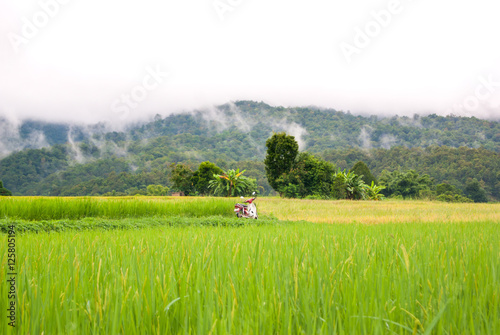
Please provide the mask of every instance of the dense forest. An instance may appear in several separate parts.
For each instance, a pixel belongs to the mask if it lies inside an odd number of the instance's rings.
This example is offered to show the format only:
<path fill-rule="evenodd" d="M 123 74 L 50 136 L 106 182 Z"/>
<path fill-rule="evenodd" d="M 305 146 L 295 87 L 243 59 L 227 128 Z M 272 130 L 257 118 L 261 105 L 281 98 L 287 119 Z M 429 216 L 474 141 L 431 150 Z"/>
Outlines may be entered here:
<path fill-rule="evenodd" d="M 390 171 L 414 169 L 420 173 L 427 174 L 437 183 L 446 182 L 463 190 L 468 180 L 477 178 L 491 200 L 500 200 L 500 122 L 453 116 L 442 117 L 437 115 L 406 117 L 368 117 L 332 110 L 326 110 L 312 107 L 298 108 L 273 107 L 263 103 L 248 101 L 240 101 L 205 110 L 199 110 L 162 117 L 158 115 L 150 122 L 132 125 L 120 132 L 107 130 L 105 125 L 84 126 L 27 121 L 18 126 L 16 134 L 11 133 L 9 140 L 1 138 L 4 157 L 0 161 L 0 178 L 6 187 L 16 195 L 100 195 L 147 194 L 147 185 L 172 186 L 170 179 L 172 164 L 184 162 L 195 171 L 201 162 L 210 161 L 223 169 L 245 169 L 247 177 L 255 179 L 262 194 L 274 193 L 266 180 L 264 161 L 266 140 L 275 132 L 284 131 L 296 137 L 301 151 L 306 151 L 334 164 L 335 168 L 350 169 L 357 161 L 364 161 L 377 178 L 385 170 Z M 32 138 L 43 138 L 44 148 L 39 148 Z M 7 129 L 6 120 L 0 119 L 0 128 Z"/>

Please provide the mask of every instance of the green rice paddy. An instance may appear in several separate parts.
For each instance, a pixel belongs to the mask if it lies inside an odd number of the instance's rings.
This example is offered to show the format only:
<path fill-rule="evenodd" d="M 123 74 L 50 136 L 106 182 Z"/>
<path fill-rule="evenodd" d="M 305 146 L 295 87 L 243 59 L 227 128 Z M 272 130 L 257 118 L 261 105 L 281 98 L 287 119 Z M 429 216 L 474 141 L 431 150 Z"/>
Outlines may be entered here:
<path fill-rule="evenodd" d="M 7 317 L 0 324 L 0 334 L 327 334 L 500 334 L 500 231 L 494 204 L 491 217 L 475 219 L 464 214 L 463 222 L 422 222 L 394 220 L 390 223 L 320 223 L 281 221 L 268 214 L 280 217 L 280 208 L 270 206 L 275 202 L 291 207 L 287 201 L 261 199 L 265 220 L 239 220 L 231 216 L 234 199 L 173 199 L 181 209 L 174 213 L 139 211 L 148 201 L 123 198 L 111 206 L 97 204 L 110 199 L 84 199 L 100 210 L 86 211 L 75 205 L 76 214 L 57 208 L 72 200 L 54 198 L 34 201 L 46 201 L 57 214 L 42 209 L 37 219 L 35 210 L 9 209 L 9 202 L 0 199 L 1 227 L 14 224 L 20 229 L 16 237 L 17 259 L 16 328 L 9 327 Z M 4 247 L 0 245 L 0 294 L 3 311 L 7 310 L 7 243 L 4 237 Z M 210 215 L 203 209 L 204 201 L 215 201 L 227 210 Z M 412 213 L 413 202 L 396 202 L 394 206 Z M 308 202 L 308 206 L 328 206 L 328 202 Z M 347 210 L 360 205 L 356 203 L 341 203 Z M 149 203 L 166 204 L 171 200 L 154 200 Z M 123 214 L 118 208 L 137 208 Z M 370 215 L 358 209 L 358 215 L 366 218 Z M 329 202 L 333 208 L 338 202 Z M 415 210 L 414 216 L 423 215 Z M 441 203 L 428 203 L 432 207 Z"/>

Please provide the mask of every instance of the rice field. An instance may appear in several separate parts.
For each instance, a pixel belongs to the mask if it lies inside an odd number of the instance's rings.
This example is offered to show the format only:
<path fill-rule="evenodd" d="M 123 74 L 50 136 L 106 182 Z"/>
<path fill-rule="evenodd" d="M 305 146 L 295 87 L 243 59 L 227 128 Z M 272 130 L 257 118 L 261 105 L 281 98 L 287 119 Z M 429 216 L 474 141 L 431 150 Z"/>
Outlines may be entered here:
<path fill-rule="evenodd" d="M 286 334 L 500 334 L 500 252 L 499 205 L 460 205 L 420 202 L 353 202 L 301 201 L 258 198 L 259 211 L 267 220 L 239 220 L 231 216 L 235 199 L 154 199 L 152 203 L 185 202 L 186 215 L 169 216 L 167 212 L 137 213 L 124 217 L 115 214 L 80 216 L 38 220 L 28 215 L 2 214 L 0 225 L 16 223 L 20 227 L 53 225 L 59 229 L 35 230 L 39 233 L 25 233 L 17 235 L 17 328 L 12 330 L 5 318 L 0 324 L 0 334 Z M 227 202 L 228 213 L 204 216 L 194 208 L 208 200 Z M 7 260 L 6 247 L 0 248 L 0 293 L 3 311 L 7 302 L 6 268 Z M 148 202 L 143 199 L 119 199 L 123 201 Z M 105 202 L 110 199 L 90 199 Z"/>
<path fill-rule="evenodd" d="M 316 223 L 349 224 L 353 223 L 372 224 L 399 223 L 449 223 L 472 222 L 500 222 L 500 204 L 496 203 L 451 203 L 424 201 L 397 201 L 393 200 L 379 201 L 349 201 L 345 200 L 339 201 L 309 200 L 289 199 L 285 200 L 277 198 L 266 198 L 259 202 L 261 211 L 273 215 L 282 220 L 305 220 Z"/>
<path fill-rule="evenodd" d="M 100 217 L 112 219 L 134 217 L 167 216 L 174 216 L 179 215 L 193 217 L 198 217 L 218 215 L 233 216 L 234 200 L 225 198 L 163 197 L 111 197 L 107 198 L 87 197 L 64 198 L 52 197 L 8 197 L 0 200 L 0 218 L 10 218 L 30 220 L 80 219 L 86 217 Z"/>

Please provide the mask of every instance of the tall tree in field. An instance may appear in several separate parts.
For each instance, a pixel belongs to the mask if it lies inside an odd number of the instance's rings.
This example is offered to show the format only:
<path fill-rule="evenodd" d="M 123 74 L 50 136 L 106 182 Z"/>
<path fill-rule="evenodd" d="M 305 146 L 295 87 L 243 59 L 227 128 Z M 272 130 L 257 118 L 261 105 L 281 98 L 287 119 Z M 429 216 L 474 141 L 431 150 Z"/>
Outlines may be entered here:
<path fill-rule="evenodd" d="M 276 181 L 285 173 L 287 173 L 293 168 L 295 160 L 298 154 L 299 148 L 298 144 L 294 137 L 283 132 L 273 134 L 273 136 L 266 141 L 267 153 L 266 157 L 264 161 L 265 165 L 267 178 L 269 183 L 273 189 L 279 192 L 280 183 Z"/>
<path fill-rule="evenodd" d="M 173 184 L 173 190 L 184 192 L 185 195 L 188 195 L 193 192 L 194 187 L 193 186 L 191 178 L 193 177 L 193 172 L 189 166 L 185 164 L 180 163 L 171 165 L 172 171 L 170 180 Z"/>
<path fill-rule="evenodd" d="M 361 161 L 359 161 L 352 167 L 353 168 L 349 171 L 355 173 L 356 175 L 361 176 L 365 184 L 370 185 L 371 185 L 373 181 L 374 184 L 378 184 L 377 180 L 373 175 L 368 167 L 365 162 Z"/>
<path fill-rule="evenodd" d="M 197 192 L 202 195 L 207 195 L 214 191 L 209 189 L 209 185 L 210 181 L 215 179 L 213 175 L 219 175 L 223 174 L 223 170 L 219 167 L 209 161 L 205 161 L 200 164 L 199 168 L 195 171 L 191 180 L 194 187 Z"/>

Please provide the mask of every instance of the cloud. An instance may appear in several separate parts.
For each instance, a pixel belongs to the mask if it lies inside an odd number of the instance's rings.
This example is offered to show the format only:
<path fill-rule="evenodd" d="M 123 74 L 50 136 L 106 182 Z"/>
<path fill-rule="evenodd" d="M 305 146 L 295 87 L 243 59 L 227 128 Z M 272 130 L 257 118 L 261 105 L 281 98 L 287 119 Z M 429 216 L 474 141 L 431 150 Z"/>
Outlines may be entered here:
<path fill-rule="evenodd" d="M 59 7 L 42 8 L 46 1 L 23 1 L 5 0 L 0 6 L 0 72 L 0 114 L 10 109 L 19 118 L 35 118 L 50 121 L 76 121 L 89 124 L 109 120 L 116 126 L 145 119 L 157 113 L 163 115 L 241 100 L 254 100 L 287 107 L 315 105 L 355 113 L 384 115 L 447 114 L 475 92 L 479 77 L 489 78 L 500 72 L 500 44 L 495 43 L 500 26 L 494 0 L 459 2 L 448 0 L 433 2 L 401 0 L 404 10 L 392 17 L 390 22 L 351 63 L 347 65 L 338 44 L 342 41 L 353 39 L 356 27 L 365 28 L 374 18 L 373 13 L 380 13 L 388 8 L 390 1 L 362 1 L 350 2 L 319 0 L 308 6 L 297 0 L 264 1 L 228 2 L 231 8 L 222 19 L 211 1 L 166 1 L 154 0 L 145 2 L 110 0 L 65 1 L 51 0 Z M 171 75 L 158 87 L 141 95 L 148 68 L 155 68 L 159 63 Z M 498 117 L 500 109 L 498 91 L 468 114 L 480 117 Z M 122 94 L 134 95 L 141 103 L 127 110 L 126 120 L 117 120 L 117 108 L 124 109 Z M 34 24 L 37 31 L 17 53 L 7 34 L 26 35 Z M 45 24 L 44 15 L 50 18 Z"/>
<path fill-rule="evenodd" d="M 366 126 L 363 126 L 360 132 L 358 139 L 360 141 L 362 149 L 368 150 L 372 148 L 371 141 L 371 133 L 373 129 L 369 126 L 365 125 Z"/>
<path fill-rule="evenodd" d="M 33 131 L 23 137 L 20 132 L 20 128 L 21 124 L 19 120 L 15 119 L 7 119 L 0 116 L 0 159 L 1 159 L 9 155 L 13 152 L 28 148 L 37 149 L 50 146 L 46 139 L 44 133 L 40 131 Z"/>
<path fill-rule="evenodd" d="M 383 134 L 380 139 L 380 143 L 381 147 L 385 149 L 389 149 L 393 146 L 397 144 L 397 137 L 391 134 Z"/>

